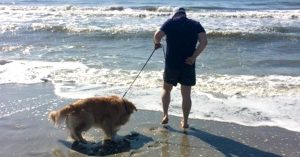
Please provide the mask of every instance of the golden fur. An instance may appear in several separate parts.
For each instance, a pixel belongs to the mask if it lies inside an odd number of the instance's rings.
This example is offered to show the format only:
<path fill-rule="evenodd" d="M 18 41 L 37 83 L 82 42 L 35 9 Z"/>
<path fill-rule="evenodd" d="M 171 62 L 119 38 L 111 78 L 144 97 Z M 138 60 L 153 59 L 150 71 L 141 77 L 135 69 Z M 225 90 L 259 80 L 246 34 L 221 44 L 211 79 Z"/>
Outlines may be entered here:
<path fill-rule="evenodd" d="M 57 111 L 53 111 L 49 113 L 49 119 L 56 125 L 61 124 L 65 119 L 66 125 L 70 132 L 70 136 L 77 141 L 86 142 L 82 137 L 81 133 L 88 130 L 92 127 L 98 127 L 102 129 L 107 137 L 107 139 L 113 140 L 114 136 L 121 126 L 125 124 L 129 120 L 130 116 L 133 112 L 137 110 L 134 104 L 127 100 L 116 96 L 108 96 L 106 97 L 95 97 L 84 99 L 78 100 L 69 105 L 68 105 Z"/>

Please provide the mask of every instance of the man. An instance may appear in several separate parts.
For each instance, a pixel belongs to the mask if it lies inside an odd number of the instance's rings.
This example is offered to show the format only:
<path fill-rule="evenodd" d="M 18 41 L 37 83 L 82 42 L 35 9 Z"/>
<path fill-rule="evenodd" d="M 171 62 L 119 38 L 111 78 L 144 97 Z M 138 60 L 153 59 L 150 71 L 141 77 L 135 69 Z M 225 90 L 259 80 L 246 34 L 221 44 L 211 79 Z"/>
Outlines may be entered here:
<path fill-rule="evenodd" d="M 191 99 L 191 87 L 196 84 L 195 63 L 196 59 L 199 55 L 205 48 L 207 44 L 207 40 L 206 33 L 204 29 L 199 22 L 187 18 L 185 8 L 178 8 L 175 12 L 172 18 L 168 19 L 154 35 L 154 45 L 155 49 L 162 47 L 160 43 L 162 38 L 166 36 L 167 47 L 165 68 L 164 71 L 164 78 L 162 98 L 163 109 L 163 113 L 162 124 L 167 124 L 169 119 L 168 116 L 168 110 L 170 102 L 171 97 L 170 96 L 172 88 L 177 85 L 177 82 L 181 84 L 182 105 L 183 115 L 183 119 L 181 122 L 181 128 L 189 128 L 188 119 L 192 104 Z M 200 43 L 197 46 L 197 41 Z"/>

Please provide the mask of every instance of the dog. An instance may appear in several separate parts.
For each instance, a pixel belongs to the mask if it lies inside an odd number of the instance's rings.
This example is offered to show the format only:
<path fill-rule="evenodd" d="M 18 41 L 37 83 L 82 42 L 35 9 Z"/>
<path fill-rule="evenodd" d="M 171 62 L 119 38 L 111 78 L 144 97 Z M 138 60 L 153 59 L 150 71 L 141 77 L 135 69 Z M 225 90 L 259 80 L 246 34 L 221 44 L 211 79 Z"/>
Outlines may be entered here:
<path fill-rule="evenodd" d="M 120 127 L 126 123 L 127 123 L 132 113 L 137 110 L 134 104 L 126 99 L 116 96 L 108 96 L 104 97 L 93 97 L 85 99 L 81 99 L 76 101 L 71 104 L 67 105 L 61 109 L 56 111 L 49 112 L 49 120 L 53 122 L 57 126 L 65 121 L 67 127 L 70 132 L 71 138 L 78 142 L 88 143 L 82 136 L 82 131 L 88 131 L 92 127 L 101 128 L 106 136 L 104 140 L 109 140 L 113 141 L 116 134 Z"/>

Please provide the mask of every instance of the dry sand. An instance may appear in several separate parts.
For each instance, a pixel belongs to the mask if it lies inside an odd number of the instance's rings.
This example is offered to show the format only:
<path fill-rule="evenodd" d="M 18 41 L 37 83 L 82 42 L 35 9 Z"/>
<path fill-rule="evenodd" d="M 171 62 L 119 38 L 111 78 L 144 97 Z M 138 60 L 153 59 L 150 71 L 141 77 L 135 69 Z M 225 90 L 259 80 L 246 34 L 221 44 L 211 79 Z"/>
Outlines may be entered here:
<path fill-rule="evenodd" d="M 47 117 L 48 112 L 53 109 L 59 108 L 74 100 L 59 98 L 53 94 L 53 88 L 51 84 L 45 83 L 46 84 L 24 85 L 18 85 L 14 84 L 4 85 L 0 85 L 0 107 L 1 111 L 0 126 L 0 157 L 24 157 L 41 156 L 45 157 L 49 156 L 58 157 L 80 157 L 90 155 L 129 156 L 148 156 L 179 157 L 177 156 L 192 157 L 196 156 L 211 157 L 275 157 L 279 156 L 296 157 L 300 157 L 300 133 L 276 127 L 255 127 L 243 126 L 230 123 L 190 119 L 190 128 L 185 131 L 179 128 L 180 117 L 170 116 L 169 125 L 165 126 L 160 125 L 161 116 L 161 112 L 148 111 L 140 110 L 132 115 L 130 122 L 123 126 L 119 132 L 118 143 L 102 142 L 103 132 L 94 129 L 86 133 L 83 137 L 95 143 L 84 144 L 78 143 L 73 143 L 68 137 L 67 131 L 62 128 L 56 128 L 48 122 Z"/>

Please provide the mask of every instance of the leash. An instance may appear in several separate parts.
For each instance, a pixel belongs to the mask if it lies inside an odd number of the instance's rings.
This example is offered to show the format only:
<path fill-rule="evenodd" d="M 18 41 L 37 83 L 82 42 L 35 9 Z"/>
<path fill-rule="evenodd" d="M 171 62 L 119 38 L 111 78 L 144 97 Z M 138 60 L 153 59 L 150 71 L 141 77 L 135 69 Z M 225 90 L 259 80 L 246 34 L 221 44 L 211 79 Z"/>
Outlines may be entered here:
<path fill-rule="evenodd" d="M 138 74 L 130 85 L 129 87 L 123 95 L 122 98 L 124 98 L 129 90 L 130 90 L 132 86 L 139 76 L 147 64 L 150 59 L 153 55 L 156 50 L 157 49 L 154 49 L 151 54 L 148 58 L 146 62 L 141 69 Z"/>
<path fill-rule="evenodd" d="M 164 57 L 166 63 L 166 54 L 164 45 L 161 44 L 162 46 Z"/>

